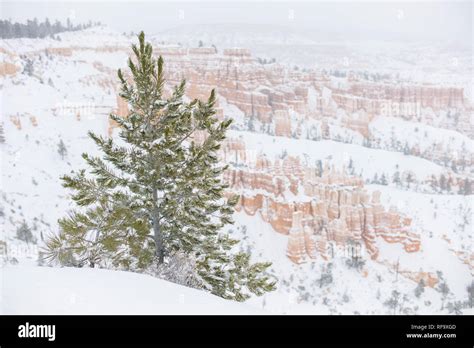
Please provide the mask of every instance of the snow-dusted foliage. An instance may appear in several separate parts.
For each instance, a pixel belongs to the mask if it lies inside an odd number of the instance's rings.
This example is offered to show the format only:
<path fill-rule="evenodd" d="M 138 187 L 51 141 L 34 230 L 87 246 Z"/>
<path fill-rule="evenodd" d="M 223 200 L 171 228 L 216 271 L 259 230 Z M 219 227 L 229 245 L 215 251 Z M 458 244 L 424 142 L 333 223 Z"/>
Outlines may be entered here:
<path fill-rule="evenodd" d="M 226 167 L 219 162 L 217 151 L 232 120 L 219 121 L 215 116 L 215 92 L 212 90 L 206 103 L 195 99 L 188 103 L 184 101 L 185 81 L 175 87 L 170 97 L 164 95 L 163 58 L 153 58 L 151 44 L 146 43 L 143 32 L 139 36 L 139 45 L 132 46 L 136 61 L 128 60 L 131 77 L 128 81 L 119 69 L 118 74 L 121 86 L 121 96 L 132 108 L 126 117 L 112 114 L 111 119 L 120 125 L 120 135 L 123 145 L 90 132 L 89 135 L 102 152 L 102 156 L 82 155 L 90 168 L 62 177 L 64 187 L 73 190 L 72 198 L 78 208 L 59 220 L 60 232 L 49 238 L 44 259 L 63 264 L 96 267 L 116 267 L 122 269 L 144 271 L 158 263 L 158 273 L 168 279 L 173 278 L 210 291 L 220 296 L 241 301 L 247 299 L 251 293 L 259 295 L 275 289 L 275 282 L 265 273 L 270 263 L 250 263 L 248 254 L 232 251 L 238 241 L 221 231 L 223 226 L 233 223 L 232 216 L 238 196 L 224 197 L 227 184 L 220 178 Z M 192 264 L 180 264 L 179 256 L 186 255 L 196 261 Z M 180 275 L 180 271 L 189 272 L 189 267 L 194 267 L 195 276 L 190 279 L 187 273 Z M 59 153 L 65 155 L 64 145 Z"/>

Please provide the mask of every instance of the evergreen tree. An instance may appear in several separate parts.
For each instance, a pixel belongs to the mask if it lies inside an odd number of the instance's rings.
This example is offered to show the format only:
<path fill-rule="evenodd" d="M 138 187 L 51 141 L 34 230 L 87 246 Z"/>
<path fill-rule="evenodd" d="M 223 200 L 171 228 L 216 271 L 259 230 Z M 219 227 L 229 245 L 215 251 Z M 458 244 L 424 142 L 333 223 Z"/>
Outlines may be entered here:
<path fill-rule="evenodd" d="M 441 309 L 444 309 L 444 305 L 448 295 L 449 295 L 450 291 L 449 287 L 443 276 L 442 272 L 438 270 L 437 274 L 439 281 L 438 288 L 437 288 L 440 293 L 441 293 L 442 299 L 442 305 Z"/>
<path fill-rule="evenodd" d="M 25 66 L 24 67 L 23 72 L 29 76 L 32 76 L 34 73 L 34 67 L 33 60 L 26 58 Z"/>
<path fill-rule="evenodd" d="M 29 38 L 44 38 L 48 36 L 52 37 L 56 33 L 68 31 L 75 31 L 85 29 L 93 26 L 93 25 L 90 21 L 87 25 L 80 24 L 74 27 L 71 23 L 67 28 L 61 22 L 57 21 L 52 25 L 47 17 L 44 22 L 39 23 L 36 18 L 32 20 L 27 20 L 26 24 L 20 23 L 12 23 L 11 20 L 0 20 L 0 38 L 4 39 L 28 37 Z M 96 23 L 95 25 L 100 25 L 100 23 Z"/>
<path fill-rule="evenodd" d="M 396 186 L 399 186 L 401 184 L 400 173 L 398 170 L 396 172 L 395 170 L 392 181 Z"/>
<path fill-rule="evenodd" d="M 396 314 L 396 311 L 399 304 L 400 297 L 401 293 L 396 290 L 393 290 L 392 292 L 392 296 L 386 301 L 383 303 L 391 309 L 393 310 L 393 314 Z"/>
<path fill-rule="evenodd" d="M 355 171 L 352 158 L 350 158 L 349 161 L 348 167 L 348 171 L 350 175 L 354 175 Z"/>
<path fill-rule="evenodd" d="M 425 285 L 425 283 L 423 279 L 420 279 L 420 280 L 416 288 L 415 289 L 415 295 L 418 299 L 424 291 Z"/>
<path fill-rule="evenodd" d="M 316 163 L 316 174 L 320 177 L 322 177 L 323 173 L 323 165 L 321 160 L 317 160 Z"/>
<path fill-rule="evenodd" d="M 126 118 L 111 114 L 111 118 L 120 125 L 120 142 L 89 133 L 103 154 L 102 158 L 82 154 L 90 169 L 87 173 L 85 169 L 63 177 L 64 186 L 74 191 L 72 198 L 79 208 L 60 220 L 60 233 L 48 240 L 46 257 L 50 260 L 60 260 L 65 250 L 72 252 L 75 261 L 92 266 L 111 267 L 141 271 L 157 270 L 169 264 L 170 257 L 178 252 L 187 256 L 195 266 L 200 288 L 206 289 L 219 296 L 240 301 L 247 299 L 251 293 L 259 295 L 275 289 L 275 283 L 266 273 L 271 263 L 251 263 L 249 254 L 232 250 L 238 242 L 222 231 L 223 226 L 233 223 L 232 216 L 238 197 L 225 198 L 224 190 L 229 187 L 220 180 L 226 167 L 219 164 L 217 153 L 231 123 L 230 119 L 219 122 L 215 116 L 215 91 L 211 92 L 209 99 L 205 102 L 195 100 L 184 102 L 185 81 L 176 87 L 167 99 L 163 93 L 163 59 L 153 59 L 151 44 L 145 43 L 143 31 L 139 36 L 139 45 L 132 46 L 136 61 L 128 60 L 132 80 L 127 80 L 119 69 L 118 74 L 121 85 L 120 96 L 130 104 L 130 112 Z"/>
<path fill-rule="evenodd" d="M 410 184 L 413 183 L 414 179 L 414 174 L 412 172 L 408 172 L 406 175 L 406 179 L 405 180 L 407 184 L 407 188 L 410 188 Z"/>
<path fill-rule="evenodd" d="M 446 188 L 447 185 L 445 176 L 443 174 L 440 176 L 439 183 L 439 187 L 441 192 L 443 192 L 447 189 Z"/>
<path fill-rule="evenodd" d="M 378 174 L 376 172 L 372 181 L 372 184 L 379 184 Z"/>
<path fill-rule="evenodd" d="M 408 143 L 405 143 L 405 145 L 403 149 L 404 156 L 405 155 L 409 155 L 410 153 L 410 149 Z"/>
<path fill-rule="evenodd" d="M 321 289 L 324 286 L 331 284 L 333 282 L 332 267 L 332 263 L 328 263 L 325 268 L 324 264 L 321 268 L 321 275 L 319 279 L 319 284 Z"/>
<path fill-rule="evenodd" d="M 460 183 L 459 192 L 459 194 L 466 195 L 471 195 L 472 193 L 472 187 L 471 182 L 470 180 L 466 178 L 463 182 Z"/>
<path fill-rule="evenodd" d="M 452 185 L 453 181 L 451 177 L 450 176 L 447 180 L 446 185 L 446 189 L 448 193 L 450 193 L 452 188 Z"/>
<path fill-rule="evenodd" d="M 248 120 L 247 125 L 247 127 L 248 131 L 253 132 L 255 131 L 254 121 L 254 117 L 255 116 L 251 115 Z"/>
<path fill-rule="evenodd" d="M 462 310 L 464 306 L 463 302 L 461 301 L 456 301 L 454 302 L 449 302 L 446 306 L 449 312 L 449 313 L 453 313 L 456 315 L 460 315 L 462 314 Z"/>
<path fill-rule="evenodd" d="M 30 228 L 26 223 L 24 220 L 21 225 L 17 228 L 16 232 L 16 236 L 18 239 L 23 241 L 29 244 L 29 243 L 33 243 L 37 242 L 33 235 Z"/>
<path fill-rule="evenodd" d="M 1 144 L 5 143 L 5 139 L 4 130 L 3 124 L 0 124 L 0 144 Z"/>
<path fill-rule="evenodd" d="M 437 191 L 439 185 L 438 182 L 437 178 L 433 175 L 432 174 L 430 182 L 431 188 L 434 190 L 432 191 Z"/>
<path fill-rule="evenodd" d="M 458 173 L 458 170 L 455 162 L 453 161 L 451 164 L 451 169 L 454 171 L 452 172 Z"/>
<path fill-rule="evenodd" d="M 466 289 L 468 294 L 468 304 L 470 308 L 473 308 L 474 306 L 474 281 L 472 281 L 470 285 L 468 285 Z"/>
<path fill-rule="evenodd" d="M 58 153 L 63 161 L 67 154 L 67 149 L 62 139 L 61 139 L 58 144 Z"/>

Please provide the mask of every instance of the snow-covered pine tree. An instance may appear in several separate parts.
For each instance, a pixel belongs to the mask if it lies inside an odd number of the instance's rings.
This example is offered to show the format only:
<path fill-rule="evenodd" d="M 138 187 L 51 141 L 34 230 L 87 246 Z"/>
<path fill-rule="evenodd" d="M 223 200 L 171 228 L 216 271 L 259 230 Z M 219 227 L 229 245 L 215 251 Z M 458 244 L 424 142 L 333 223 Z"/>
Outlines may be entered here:
<path fill-rule="evenodd" d="M 61 138 L 58 144 L 58 150 L 57 148 L 58 153 L 63 161 L 64 159 L 67 154 L 67 149 L 62 139 Z"/>
<path fill-rule="evenodd" d="M 472 308 L 474 307 L 474 281 L 471 281 L 471 285 L 470 283 L 466 288 L 468 294 L 468 298 L 467 302 L 469 307 Z"/>
<path fill-rule="evenodd" d="M 399 186 L 401 182 L 400 176 L 400 172 L 397 170 L 396 170 L 393 175 L 393 177 L 392 182 L 397 186 Z"/>
<path fill-rule="evenodd" d="M 118 74 L 121 85 L 121 96 L 129 103 L 130 111 L 126 118 L 111 114 L 111 118 L 120 126 L 120 143 L 112 138 L 106 139 L 92 133 L 88 133 L 102 152 L 102 157 L 83 156 L 90 168 L 88 172 L 84 170 L 63 177 L 64 186 L 75 191 L 72 197 L 79 209 L 60 220 L 60 233 L 48 240 L 46 258 L 52 260 L 73 259 L 79 264 L 145 271 L 166 266 L 170 256 L 177 252 L 183 253 L 193 260 L 201 287 L 219 296 L 240 301 L 247 299 L 251 293 L 259 295 L 275 289 L 275 282 L 266 272 L 271 263 L 251 263 L 249 254 L 234 251 L 234 246 L 239 242 L 221 230 L 225 225 L 233 223 L 232 216 L 238 197 L 225 197 L 226 184 L 222 183 L 221 176 L 226 167 L 219 164 L 217 153 L 232 119 L 220 121 L 215 117 L 215 92 L 211 92 L 208 101 L 184 101 L 185 81 L 175 87 L 170 96 L 164 97 L 163 58 L 154 59 L 151 44 L 146 43 L 143 31 L 139 36 L 139 46 L 132 45 L 136 60 L 128 59 L 131 76 L 128 80 L 119 69 Z"/>
<path fill-rule="evenodd" d="M 3 124 L 0 123 L 0 144 L 6 143 L 5 142 L 5 138 Z"/>
<path fill-rule="evenodd" d="M 417 298 L 419 298 L 421 295 L 425 290 L 425 283 L 423 279 L 420 279 L 417 286 L 414 291 Z"/>
<path fill-rule="evenodd" d="M 26 58 L 24 69 L 23 68 L 23 73 L 27 74 L 28 76 L 32 76 L 34 73 L 34 64 L 32 59 Z"/>
<path fill-rule="evenodd" d="M 393 310 L 392 314 L 395 315 L 398 307 L 399 307 L 400 297 L 401 293 L 396 290 L 393 290 L 392 293 L 391 297 L 384 302 L 384 305 L 388 306 L 391 310 Z"/>
<path fill-rule="evenodd" d="M 27 222 L 23 221 L 16 231 L 16 237 L 20 240 L 21 240 L 27 243 L 27 244 L 32 243 L 36 243 L 36 239 L 33 235 L 31 229 L 26 223 Z"/>

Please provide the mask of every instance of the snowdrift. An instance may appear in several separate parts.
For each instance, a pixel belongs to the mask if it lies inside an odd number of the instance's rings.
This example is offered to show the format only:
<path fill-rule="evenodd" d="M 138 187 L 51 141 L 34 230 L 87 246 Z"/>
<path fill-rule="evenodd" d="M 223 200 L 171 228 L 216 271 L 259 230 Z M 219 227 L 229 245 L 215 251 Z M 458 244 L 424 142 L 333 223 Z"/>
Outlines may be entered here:
<path fill-rule="evenodd" d="M 260 311 L 241 303 L 225 300 L 205 292 L 175 284 L 149 276 L 136 273 L 86 268 L 61 268 L 39 267 L 8 266 L 0 270 L 0 282 L 1 286 L 0 301 L 0 314 L 17 314 L 21 315 L 48 314 L 199 314 L 264 314 Z"/>

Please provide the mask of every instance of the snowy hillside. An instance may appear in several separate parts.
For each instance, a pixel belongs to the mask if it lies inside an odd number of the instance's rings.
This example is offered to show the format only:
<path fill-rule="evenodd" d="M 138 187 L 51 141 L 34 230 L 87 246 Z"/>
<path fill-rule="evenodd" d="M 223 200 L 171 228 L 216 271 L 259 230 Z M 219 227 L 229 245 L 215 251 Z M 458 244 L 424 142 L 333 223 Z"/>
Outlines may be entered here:
<path fill-rule="evenodd" d="M 432 45 L 422 64 L 416 58 L 421 54 L 417 47 L 396 48 L 402 44 L 362 44 L 340 49 L 340 43 L 317 43 L 288 32 L 274 52 L 267 41 L 278 32 L 277 28 L 251 40 L 252 28 L 240 36 L 205 36 L 206 28 L 198 29 L 202 36 L 189 36 L 189 27 L 153 38 L 154 49 L 164 57 L 169 87 L 185 76 L 190 97 L 206 98 L 212 88 L 217 87 L 219 117 L 232 117 L 235 121 L 220 155 L 229 166 L 230 190 L 241 197 L 235 216 L 236 224 L 230 228 L 232 235 L 242 239 L 241 249 L 249 251 L 256 261 L 273 261 L 272 271 L 279 280 L 278 290 L 248 302 L 271 313 L 346 314 L 451 314 L 468 313 L 466 287 L 472 282 L 474 271 L 473 234 L 474 126 L 472 120 L 472 94 L 466 87 L 472 68 L 468 63 L 473 57 L 463 51 L 456 66 L 445 64 L 450 59 L 443 49 Z M 40 268 L 36 266 L 46 237 L 58 230 L 57 219 L 64 216 L 72 206 L 67 191 L 61 185 L 60 176 L 85 167 L 81 153 L 97 154 L 97 150 L 86 134 L 90 130 L 105 137 L 117 135 L 117 128 L 107 120 L 110 112 L 126 115 L 127 107 L 118 96 L 116 69 L 125 67 L 134 36 L 120 34 L 102 26 L 81 31 L 58 34 L 58 39 L 10 39 L 0 42 L 1 124 L 5 140 L 1 144 L 0 249 L 4 292 L 3 309 L 5 313 L 44 313 L 49 300 L 61 299 L 52 312 L 117 313 L 202 313 L 207 305 L 216 313 L 255 313 L 250 307 L 231 304 L 218 298 L 145 276 L 101 270 Z M 345 247 L 355 241 L 363 249 L 364 263 L 360 268 L 349 267 Z M 139 287 L 145 295 L 129 303 L 116 304 L 116 300 L 133 292 Z M 399 111 L 386 113 L 387 106 L 414 106 L 415 113 Z M 161 292 L 170 302 L 151 303 L 155 291 Z M 46 302 L 22 302 L 22 298 L 45 296 Z M 387 305 L 395 294 L 399 305 L 394 309 Z M 98 288 L 117 290 L 112 298 Z M 313 63 L 294 68 L 298 59 Z M 415 292 L 422 279 L 425 285 L 421 293 Z M 62 140 L 67 151 L 58 151 Z M 439 284 L 445 284 L 450 288 L 443 292 Z M 30 292 L 44 287 L 40 294 Z M 204 47 L 197 47 L 201 37 Z"/>
<path fill-rule="evenodd" d="M 52 315 L 75 314 L 81 315 L 94 314 L 108 315 L 113 314 L 126 314 L 131 315 L 144 314 L 165 315 L 176 314 L 213 315 L 265 314 L 265 312 L 255 309 L 248 305 L 227 301 L 207 293 L 175 284 L 146 275 L 128 272 L 111 271 L 102 269 L 91 269 L 9 266 L 2 269 L 0 275 L 2 290 L 0 298 L 0 315 Z"/>

